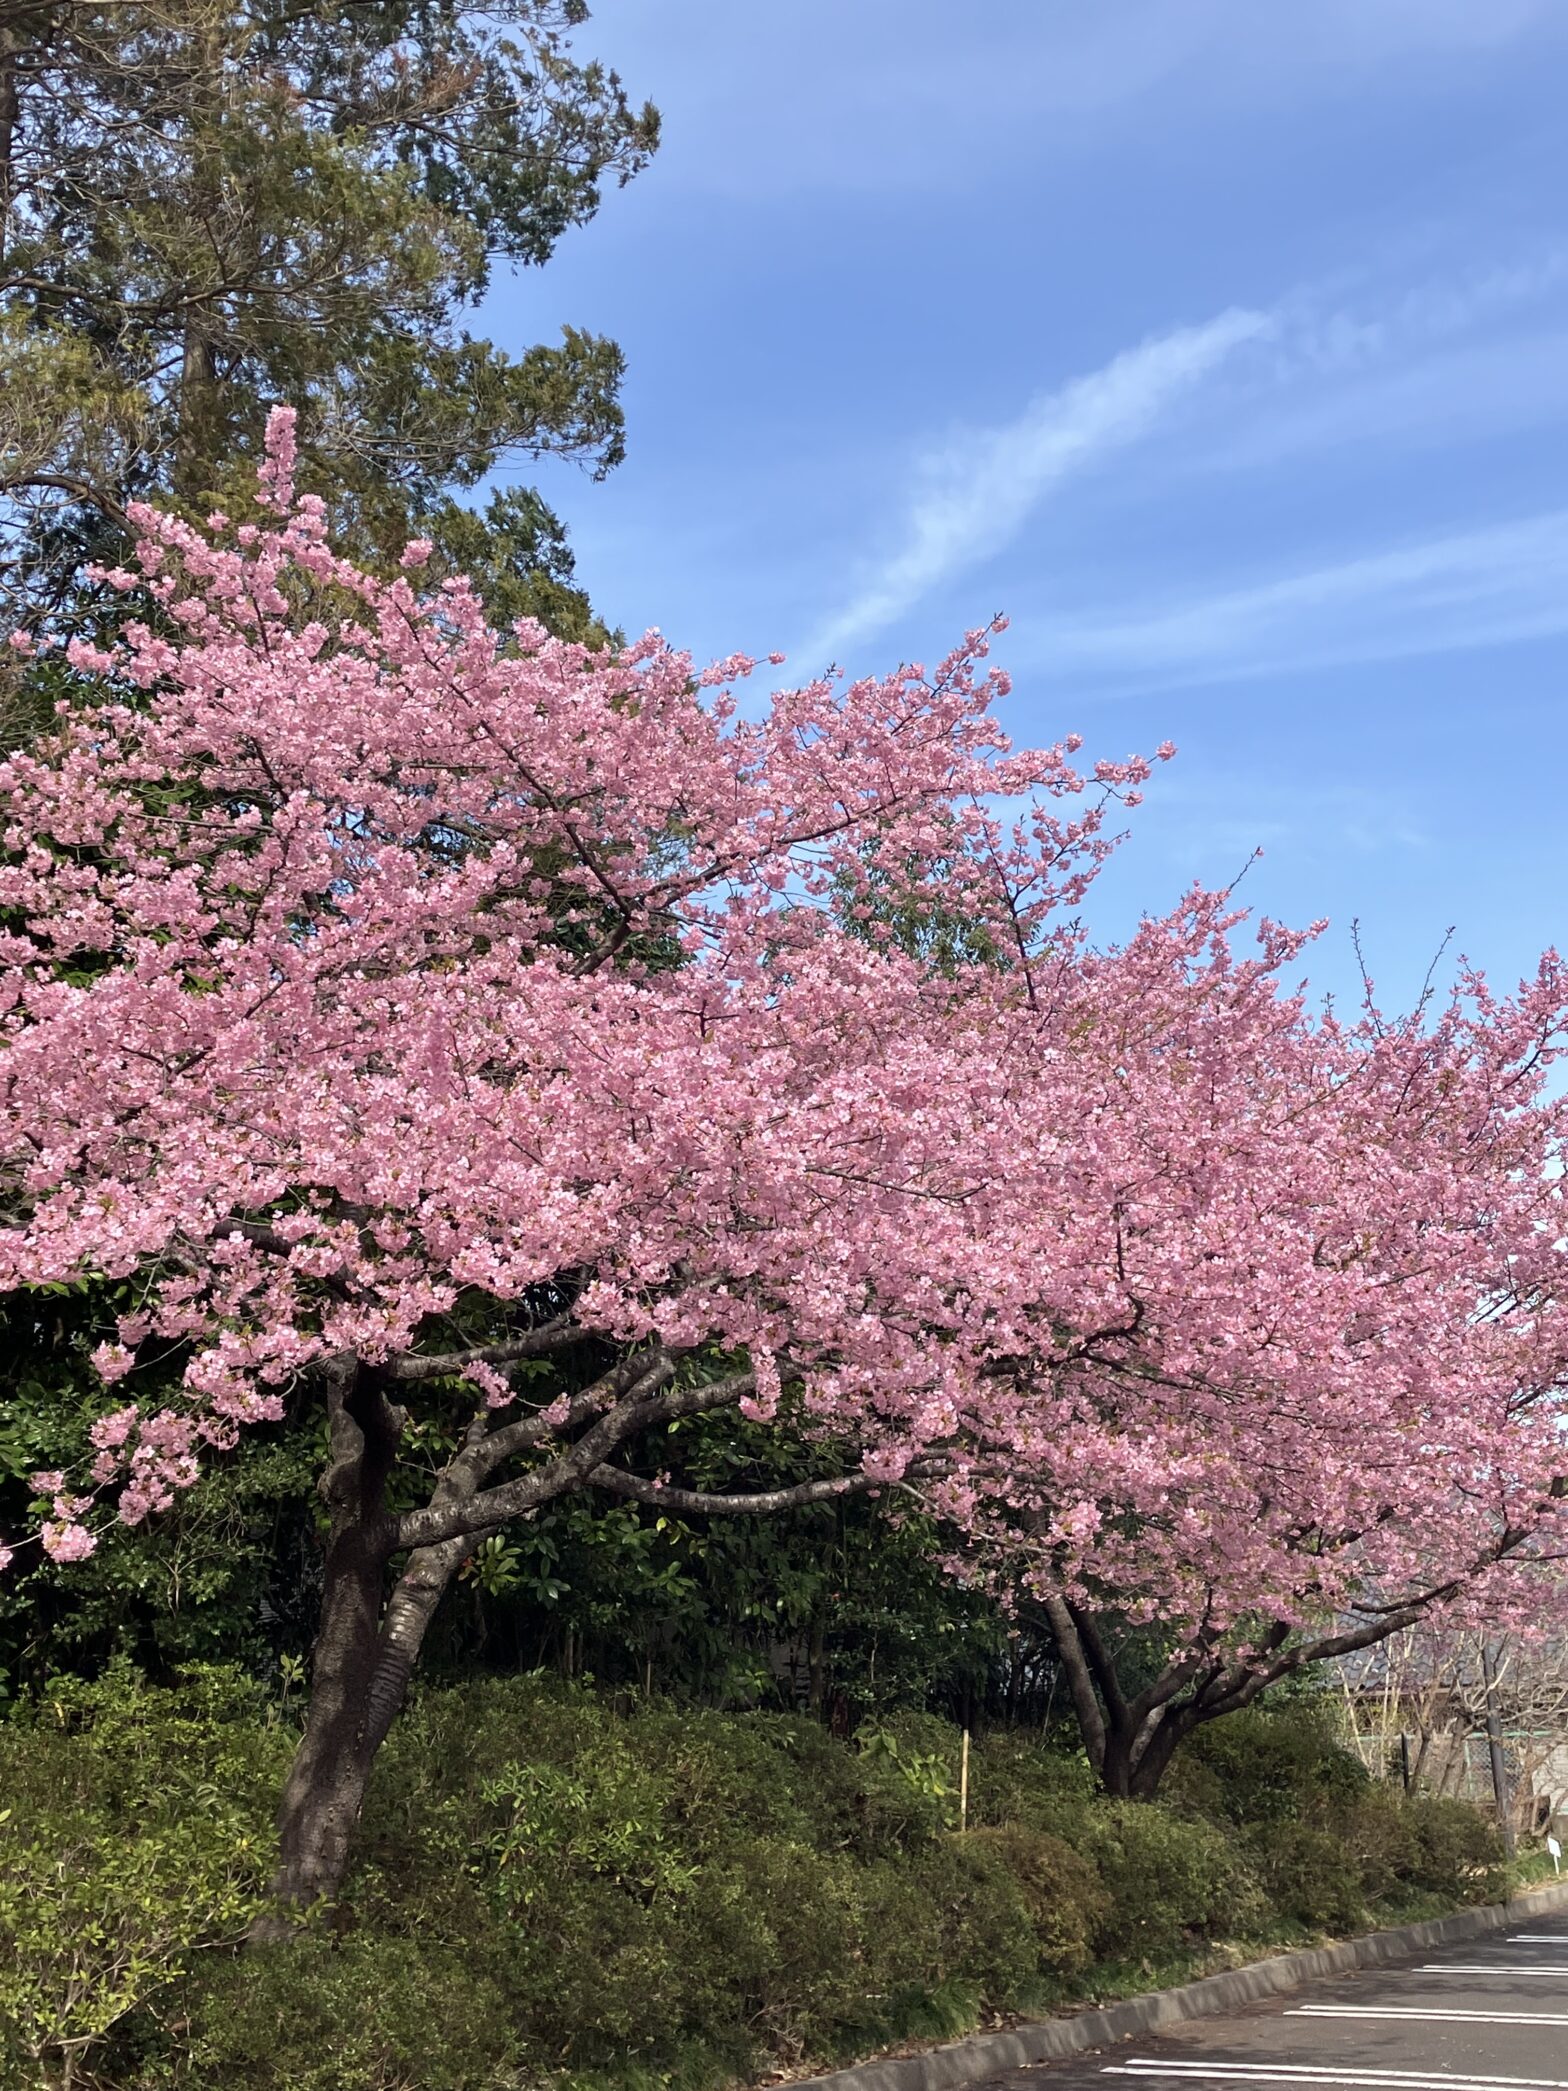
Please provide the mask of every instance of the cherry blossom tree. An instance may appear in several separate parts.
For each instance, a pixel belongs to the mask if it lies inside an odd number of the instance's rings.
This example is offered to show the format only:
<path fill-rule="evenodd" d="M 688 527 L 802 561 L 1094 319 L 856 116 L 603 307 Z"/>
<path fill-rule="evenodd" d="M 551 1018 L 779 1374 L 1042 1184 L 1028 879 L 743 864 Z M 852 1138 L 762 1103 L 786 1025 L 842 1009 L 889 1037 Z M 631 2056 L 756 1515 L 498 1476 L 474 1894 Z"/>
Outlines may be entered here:
<path fill-rule="evenodd" d="M 1474 980 L 1438 1022 L 1316 1019 L 1281 983 L 1303 940 L 1266 923 L 1244 959 L 1223 897 L 1195 893 L 1116 951 L 1094 950 L 1074 915 L 1110 844 L 1105 820 L 1149 775 L 1143 759 L 1074 770 L 1075 744 L 1017 753 L 995 722 L 1004 683 L 978 633 L 938 669 L 786 690 L 743 707 L 744 659 L 700 671 L 656 635 L 600 655 L 523 625 L 497 636 L 462 584 L 420 589 L 421 545 L 385 585 L 331 553 L 319 504 L 290 491 L 291 423 L 274 417 L 260 521 L 192 527 L 140 509 L 137 570 L 107 578 L 156 597 L 158 629 L 130 621 L 117 647 L 70 649 L 103 697 L 0 770 L 4 831 L 3 1286 L 111 1280 L 137 1295 L 104 1350 L 90 1470 L 43 1474 L 39 1543 L 65 1560 L 90 1548 L 97 1520 L 152 1515 L 246 1427 L 317 1401 L 327 1417 L 325 1584 L 308 1722 L 281 1806 L 281 1901 L 304 1903 L 340 1883 L 367 1780 L 445 1586 L 484 1537 L 571 1491 L 713 1515 L 763 1513 L 849 1491 L 917 1492 L 965 1532 L 1021 1531 L 1065 1597 L 1109 1584 L 1137 1603 L 1299 1608 L 1299 1519 L 1361 1534 L 1353 1572 L 1330 1546 L 1313 1605 L 1412 1570 L 1412 1551 L 1474 1566 L 1543 1549 L 1554 1514 L 1561 1343 L 1558 1118 L 1545 1086 L 1566 1013 L 1556 961 L 1507 1001 Z M 701 1495 L 660 1479 L 657 1434 L 686 1416 L 730 1407 L 822 1444 L 821 1478 L 767 1494 Z M 932 964 L 909 926 L 962 921 Z M 1259 1473 L 1286 1476 L 1257 1514 Z M 1383 1513 L 1403 1493 L 1428 1521 Z"/>
<path fill-rule="evenodd" d="M 1080 1386 L 1075 1465 L 1010 1458 L 979 1478 L 960 1572 L 982 1572 L 1040 1619 L 1053 1643 L 1087 1755 L 1107 1793 L 1151 1797 L 1185 1736 L 1316 1664 L 1353 1656 L 1421 1625 L 1443 1629 L 1560 1626 L 1568 1600 L 1568 1446 L 1563 1437 L 1560 1172 L 1563 1109 L 1544 1082 L 1562 1036 L 1561 975 L 1550 957 L 1533 983 L 1504 1005 L 1470 972 L 1445 1006 L 1386 1023 L 1369 1004 L 1354 1027 L 1261 1001 L 1250 1012 L 1265 1029 L 1219 1046 L 1215 969 L 1186 981 L 1206 998 L 1204 1074 L 1194 1054 L 1184 1120 L 1163 1088 L 1139 1104 L 1131 1051 L 1118 1067 L 1113 1108 L 1143 1116 L 1145 1183 L 1174 1188 L 1206 1145 L 1229 1148 L 1227 1193 L 1210 1177 L 1199 1205 L 1180 1208 L 1187 1312 L 1210 1283 L 1233 1293 L 1204 1340 L 1224 1355 L 1186 1353 L 1171 1324 Z M 1285 1296 L 1265 1275 L 1265 1237 L 1310 1215 L 1315 1234 Z M 1158 977 L 1176 982 L 1167 925 L 1149 926 L 1120 959 L 1122 987 L 1152 941 L 1155 969 L 1136 1005 L 1146 1017 L 1161 1007 Z M 1154 1061 L 1192 1033 L 1171 1003 L 1143 1047 Z M 1136 1215 L 1140 1266 L 1170 1222 Z M 1129 1283 L 1142 1312 L 1147 1279 Z"/>

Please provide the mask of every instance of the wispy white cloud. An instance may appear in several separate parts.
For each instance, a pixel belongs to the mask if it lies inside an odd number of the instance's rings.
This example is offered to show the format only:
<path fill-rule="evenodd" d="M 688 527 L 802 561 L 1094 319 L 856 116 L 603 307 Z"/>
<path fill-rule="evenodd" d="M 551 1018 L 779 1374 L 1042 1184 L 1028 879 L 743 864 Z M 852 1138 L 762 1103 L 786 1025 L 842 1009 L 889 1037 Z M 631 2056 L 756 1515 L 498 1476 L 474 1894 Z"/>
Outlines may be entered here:
<path fill-rule="evenodd" d="M 1355 286 L 1345 282 L 1305 285 L 1281 298 L 1275 308 L 1279 343 L 1275 375 L 1335 380 L 1400 357 L 1424 353 L 1456 339 L 1492 327 L 1548 297 L 1568 280 L 1568 245 L 1534 244 L 1506 262 L 1414 279 L 1400 289 L 1383 288 L 1373 302 L 1357 298 Z"/>
<path fill-rule="evenodd" d="M 1268 335 L 1275 324 L 1265 312 L 1234 308 L 1199 326 L 1173 329 L 1115 357 L 1104 367 L 1038 399 L 1016 421 L 949 442 L 922 461 L 900 546 L 868 575 L 851 601 L 799 651 L 815 662 L 886 626 L 937 584 L 988 557 L 1009 542 L 1042 499 L 1074 474 L 1139 441 L 1237 350 Z"/>
<path fill-rule="evenodd" d="M 952 578 L 995 558 L 1073 481 L 1139 447 L 1138 498 L 1196 475 L 1276 467 L 1293 453 L 1320 456 L 1334 447 L 1447 445 L 1568 418 L 1568 369 L 1562 328 L 1520 329 L 1526 309 L 1552 300 L 1568 276 L 1568 249 L 1546 247 L 1489 269 L 1412 284 L 1370 303 L 1321 287 L 1290 291 L 1268 310 L 1234 307 L 1206 322 L 1157 335 L 1034 402 L 1014 421 L 946 439 L 918 460 L 883 558 L 869 561 L 848 600 L 794 656 L 814 665 L 895 622 Z M 1338 586 L 1394 602 L 1415 596 L 1414 552 L 1348 562 L 1333 584 L 1323 575 L 1297 577 L 1278 601 L 1271 585 L 1209 592 L 1212 613 L 1232 621 L 1283 620 L 1294 590 Z M 1067 647 L 1128 657 L 1143 643 L 1171 651 L 1166 667 L 1195 641 L 1187 609 L 1109 619 L 1103 635 L 1091 624 L 1057 626 Z M 1425 548 L 1442 569 L 1432 578 L 1452 625 L 1464 596 L 1459 573 L 1478 583 L 1492 532 Z M 1503 532 L 1504 567 L 1492 580 L 1497 631 L 1531 628 L 1550 608 L 1519 609 L 1531 572 L 1505 566 L 1514 542 Z M 1489 626 L 1475 607 L 1463 622 L 1481 644 Z"/>
<path fill-rule="evenodd" d="M 1334 664 L 1425 655 L 1509 643 L 1568 632 L 1568 509 L 1558 509 L 1468 532 L 1445 535 L 1166 605 L 1117 604 L 1091 619 L 1033 620 L 1014 632 L 1013 656 L 1079 681 L 1086 676 L 1138 688 L 1241 678 Z"/>
<path fill-rule="evenodd" d="M 1283 388 L 1266 411 L 1236 417 L 1187 462 L 1198 473 L 1270 470 L 1302 456 L 1322 463 L 1335 449 L 1358 448 L 1393 454 L 1439 448 L 1452 451 L 1466 445 L 1568 422 L 1568 330 L 1554 325 L 1367 367 L 1348 382 Z"/>

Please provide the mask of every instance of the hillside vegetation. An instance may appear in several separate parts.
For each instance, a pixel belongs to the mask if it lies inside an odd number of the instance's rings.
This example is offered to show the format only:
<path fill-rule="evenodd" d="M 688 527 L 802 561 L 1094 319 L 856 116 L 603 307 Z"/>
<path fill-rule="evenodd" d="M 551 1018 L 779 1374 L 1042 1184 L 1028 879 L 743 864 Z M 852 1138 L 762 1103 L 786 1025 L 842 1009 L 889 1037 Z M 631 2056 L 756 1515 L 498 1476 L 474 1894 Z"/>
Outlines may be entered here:
<path fill-rule="evenodd" d="M 0 1878 L 0 1981 L 8 2086 L 72 2080 L 132 2091 L 215 2085 L 243 2091 L 495 2091 L 514 2086 L 703 2086 L 865 2053 L 904 2038 L 953 2034 L 997 2012 L 1044 2013 L 1299 1941 L 1495 1897 L 1503 1881 L 1499 1848 L 1477 1813 L 1460 1803 L 1402 1796 L 1369 1778 L 1309 1706 L 1235 1716 L 1201 1737 L 1157 1804 L 1098 1799 L 1083 1760 L 1028 1733 L 999 1731 L 974 1745 L 968 1834 L 956 1831 L 958 1731 L 930 1716 L 897 1715 L 846 1743 L 811 1720 L 609 1696 L 541 1674 L 427 1691 L 386 1748 L 365 1814 L 363 1852 L 344 1903 L 291 1945 L 257 1957 L 236 1944 L 262 1899 L 272 1858 L 271 1800 L 293 1740 L 290 1717 L 236 1671 L 194 1671 L 178 1689 L 152 1689 L 123 1669 L 94 1686 L 66 1680 L 0 1729 L 6 1867 Z"/>

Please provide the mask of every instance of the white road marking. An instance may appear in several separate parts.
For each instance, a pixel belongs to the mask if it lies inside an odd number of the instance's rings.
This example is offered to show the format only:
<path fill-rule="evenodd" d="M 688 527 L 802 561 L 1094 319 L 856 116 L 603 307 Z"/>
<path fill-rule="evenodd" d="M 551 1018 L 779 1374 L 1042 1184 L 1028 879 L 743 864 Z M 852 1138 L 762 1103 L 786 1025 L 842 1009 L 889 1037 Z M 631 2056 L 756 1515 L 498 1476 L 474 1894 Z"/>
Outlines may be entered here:
<path fill-rule="evenodd" d="M 1568 1932 L 1557 1934 L 1514 1934 L 1509 1937 L 1508 1943 L 1547 1943 L 1561 1945 L 1568 1943 Z"/>
<path fill-rule="evenodd" d="M 1348 2064 L 1337 2067 L 1268 2062 L 1249 2064 L 1135 2058 L 1124 2065 L 1103 2065 L 1101 2073 L 1241 2083 L 1263 2082 L 1317 2086 L 1347 2085 L 1381 2087 L 1381 2091 L 1568 2091 L 1568 2081 L 1423 2071 L 1396 2071 Z"/>
<path fill-rule="evenodd" d="M 1528 2025 L 1568 2025 L 1568 2014 L 1520 2013 L 1502 2013 L 1463 2009 L 1332 2005 L 1310 2005 L 1290 2009 L 1285 2015 L 1359 2019 Z"/>
<path fill-rule="evenodd" d="M 1120 2065 L 1103 2065 L 1101 2073 L 1232 2083 L 1264 2082 L 1316 2086 L 1348 2085 L 1381 2087 L 1381 2091 L 1568 2091 L 1566 2081 L 1447 2073 L 1439 2071 L 1395 2071 L 1347 2064 L 1336 2067 L 1267 2062 L 1255 2064 L 1139 2059 Z"/>
<path fill-rule="evenodd" d="M 1460 1965 L 1448 1963 L 1421 1964 L 1418 1968 L 1401 1971 L 1407 1974 L 1448 1974 L 1460 1976 L 1491 1975 L 1537 1975 L 1560 1976 L 1568 1975 L 1568 1963 L 1546 1963 L 1540 1962 L 1500 1963 Z"/>

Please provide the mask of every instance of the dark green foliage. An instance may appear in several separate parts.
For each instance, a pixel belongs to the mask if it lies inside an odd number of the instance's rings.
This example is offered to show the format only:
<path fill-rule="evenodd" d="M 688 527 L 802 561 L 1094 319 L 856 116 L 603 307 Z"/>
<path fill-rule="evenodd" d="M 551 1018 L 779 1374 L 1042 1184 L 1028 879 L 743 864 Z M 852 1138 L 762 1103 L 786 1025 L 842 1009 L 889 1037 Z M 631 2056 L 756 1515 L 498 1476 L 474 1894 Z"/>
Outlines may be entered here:
<path fill-rule="evenodd" d="M 981 1595 L 961 1589 L 939 1566 L 937 1533 L 922 1517 L 891 1524 L 881 1505 L 857 1498 L 784 1517 L 690 1520 L 570 1497 L 504 1537 L 438 1621 L 425 1662 L 437 1676 L 468 1673 L 476 1661 L 516 1670 L 554 1662 L 567 1672 L 718 1705 L 811 1709 L 842 1729 L 895 1710 L 940 1705 L 952 1710 L 1006 1700 L 1007 1631 L 998 1613 Z M 804 1446 L 769 1428 L 726 1416 L 700 1418 L 649 1439 L 641 1452 L 643 1468 L 694 1490 L 749 1491 L 780 1486 L 831 1470 L 831 1447 Z"/>
<path fill-rule="evenodd" d="M 126 505 L 153 497 L 199 516 L 249 500 L 268 409 L 281 401 L 299 408 L 301 485 L 327 498 L 338 543 L 374 566 L 418 533 L 478 570 L 504 620 L 525 611 L 576 637 L 596 629 L 553 517 L 534 493 L 503 497 L 482 522 L 449 499 L 517 461 L 555 453 L 602 475 L 623 456 L 622 354 L 614 342 L 566 325 L 556 341 L 509 353 L 464 326 L 498 266 L 535 265 L 646 164 L 658 141 L 657 112 L 631 105 L 617 77 L 572 46 L 589 10 L 576 0 L 178 0 L 17 0 L 0 10 L 0 612 L 6 623 L 92 633 L 109 599 L 82 578 L 85 563 L 123 557 Z M 15 740 L 39 729 L 54 691 L 49 671 L 12 664 L 0 674 L 0 734 Z"/>
<path fill-rule="evenodd" d="M 1119 1960 L 1166 1952 L 1185 1941 L 1257 1930 L 1269 1914 L 1246 1851 L 1219 1825 L 1199 1817 L 1187 1817 L 1158 1804 L 1102 1800 L 1062 1827 L 1084 1856 L 1093 1861 L 1112 1903 L 1095 1941 L 1104 1957 Z"/>
<path fill-rule="evenodd" d="M 133 2079 L 138 2085 L 225 2086 L 240 2091 L 287 2085 L 290 2091 L 457 2091 L 500 2091 L 517 2083 L 506 2067 L 506 1998 L 470 1953 L 431 1941 L 411 1949 L 403 1938 L 361 1933 L 325 1944 L 313 1935 L 253 1957 L 235 1957 L 211 1969 L 189 2025 L 180 2029 L 179 2043 L 152 2040 Z"/>
<path fill-rule="evenodd" d="M 1261 1826 L 1343 1808 L 1364 1796 L 1372 1781 L 1360 1761 L 1338 1745 L 1326 1716 L 1309 1702 L 1282 1711 L 1254 1707 L 1197 1730 L 1170 1776 L 1172 1791 L 1212 1814 Z"/>
<path fill-rule="evenodd" d="M 1453 1895 L 1469 1899 L 1495 1899 L 1503 1890 L 1505 1878 L 1501 1845 L 1492 1825 L 1468 1803 L 1452 1798 L 1425 1795 L 1417 1796 L 1410 1807 L 1417 1843 L 1417 1859 L 1411 1883 L 1440 1897 Z"/>
<path fill-rule="evenodd" d="M 62 1568 L 21 1553 L 0 1585 L 0 1699 L 37 1690 L 65 1674 L 95 1675 L 114 1657 L 128 1658 L 156 1678 L 192 1662 L 239 1662 L 259 1678 L 278 1679 L 280 1658 L 301 1659 L 311 1644 L 319 1595 L 319 1553 L 313 1484 L 322 1462 L 321 1421 L 308 1414 L 291 1426 L 248 1433 L 235 1455 L 211 1462 L 197 1488 L 182 1494 L 168 1513 L 135 1530 L 110 1523 L 89 1560 Z M 89 1353 L 114 1332 L 114 1316 L 135 1304 L 131 1284 L 79 1283 L 16 1293 L 0 1302 L 0 1527 L 13 1534 L 28 1527 L 29 1474 L 43 1466 L 83 1470 L 90 1457 L 86 1428 L 105 1402 Z M 174 1350 L 161 1367 L 165 1378 L 178 1376 L 184 1358 Z"/>
<path fill-rule="evenodd" d="M 1423 1794 L 1402 1800 L 1336 1743 L 1326 1719 L 1308 1703 L 1278 1712 L 1254 1708 L 1199 1731 L 1171 1779 L 1172 1793 L 1235 1825 L 1250 1850 L 1259 1877 L 1276 1907 L 1304 1923 L 1333 1930 L 1353 1929 L 1373 1907 L 1493 1897 L 1502 1890 L 1502 1849 L 1491 1827 L 1468 1805 Z"/>
<path fill-rule="evenodd" d="M 589 610 L 587 600 L 575 579 L 575 562 L 562 524 L 534 488 L 515 487 L 493 494 L 481 513 L 444 495 L 426 504 L 416 521 L 435 549 L 425 573 L 433 586 L 449 576 L 465 575 L 474 583 L 497 630 L 509 630 L 521 618 L 534 620 L 559 636 L 586 644 L 603 645 L 611 636 Z"/>
<path fill-rule="evenodd" d="M 255 1687 L 232 1673 L 195 1673 L 179 1692 L 148 1693 L 129 1672 L 112 1671 L 97 1685 L 64 1678 L 0 1728 L 0 2052 L 6 2083 L 38 2082 L 38 2067 L 89 2054 L 127 2012 L 155 1997 L 204 1949 L 233 1946 L 257 1907 L 273 1862 L 272 1811 L 292 1739 L 269 1723 Z"/>
<path fill-rule="evenodd" d="M 544 1666 L 715 1705 L 811 1709 L 843 1729 L 900 1708 L 1006 1706 L 1011 1646 L 996 1610 L 941 1571 L 935 1532 L 922 1518 L 891 1525 L 878 1505 L 858 1499 L 774 1519 L 685 1520 L 571 1497 L 482 1545 L 442 1608 L 425 1654 L 426 1670 L 441 1680 Z M 313 1489 L 323 1458 L 323 1420 L 303 1387 L 285 1424 L 247 1431 L 236 1454 L 210 1459 L 197 1486 L 137 1531 L 109 1526 L 97 1556 L 66 1570 L 29 1573 L 24 1556 L 0 1586 L 0 1694 L 30 1688 L 66 1669 L 89 1675 L 118 1653 L 157 1677 L 188 1660 L 238 1662 L 269 1682 L 310 1648 L 320 1584 L 319 1508 Z M 84 1466 L 87 1426 L 104 1401 L 89 1355 L 131 1303 L 130 1286 L 82 1285 L 15 1295 L 0 1308 L 0 1530 L 27 1528 L 28 1475 L 41 1465 Z M 826 1470 L 827 1456 L 737 1418 L 707 1418 L 649 1439 L 643 1464 L 695 1489 L 749 1489 L 780 1485 Z M 449 1450 L 464 1414 L 457 1394 L 448 1417 L 435 1412 L 408 1435 L 396 1502 L 423 1500 L 430 1464 Z M 1019 1709 L 1041 1702 L 1040 1671 Z M 161 1369 L 177 1379 L 184 1357 L 173 1353 Z"/>
<path fill-rule="evenodd" d="M 68 1955 L 80 1971 L 72 2018 L 59 2027 L 112 2091 L 498 2091 L 555 2082 L 608 2091 L 708 2085 L 767 2066 L 838 2059 L 902 2037 L 951 2035 L 988 2008 L 1035 2008 L 1178 1973 L 1217 1953 L 1279 1939 L 1281 1921 L 1348 1930 L 1428 1896 L 1470 1900 L 1495 1891 L 1495 1845 L 1477 1816 L 1457 1804 L 1407 1803 L 1358 1772 L 1308 1712 L 1218 1724 L 1179 1802 L 1117 1805 L 1094 1797 L 1084 1767 L 1019 1735 L 979 1740 L 971 1758 L 972 1830 L 954 1833 L 960 1734 L 927 1714 L 895 1713 L 848 1744 L 804 1716 L 726 1713 L 610 1695 L 539 1675 L 425 1690 L 382 1752 L 365 1815 L 362 1856 L 344 1904 L 290 1947 L 244 1955 L 229 1948 L 263 1894 L 272 1797 L 290 1742 L 286 1717 L 237 1672 L 200 1672 L 178 1690 L 149 1690 L 120 1670 L 98 1685 L 64 1684 L 0 1730 L 9 1883 L 0 1897 L 0 1996 L 11 2013 L 14 2080 L 39 2081 L 30 2046 L 58 2071 L 47 2018 Z"/>
<path fill-rule="evenodd" d="M 989 1850 L 1022 1891 L 1041 1969 L 1067 1979 L 1084 1975 L 1094 1957 L 1097 1945 L 1107 1937 L 1116 1914 L 1116 1897 L 1102 1868 L 1058 1837 L 1013 1822 L 976 1830 L 966 1841 L 969 1849 Z"/>

